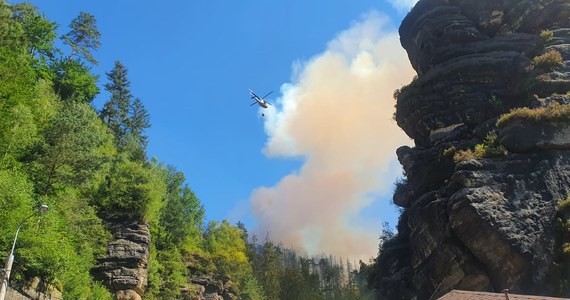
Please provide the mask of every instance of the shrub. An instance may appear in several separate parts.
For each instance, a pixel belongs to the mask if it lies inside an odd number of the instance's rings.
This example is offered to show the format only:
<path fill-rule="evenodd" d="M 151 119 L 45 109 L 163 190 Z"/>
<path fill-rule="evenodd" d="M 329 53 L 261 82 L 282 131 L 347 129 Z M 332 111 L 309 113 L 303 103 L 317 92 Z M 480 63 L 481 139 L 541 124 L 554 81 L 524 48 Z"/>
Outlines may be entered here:
<path fill-rule="evenodd" d="M 570 243 L 565 243 L 562 245 L 562 249 L 563 253 L 567 255 L 570 254 Z"/>
<path fill-rule="evenodd" d="M 493 107 L 498 108 L 502 106 L 502 100 L 494 94 L 489 97 L 489 102 Z"/>
<path fill-rule="evenodd" d="M 394 184 L 395 186 L 395 193 L 402 190 L 407 184 L 407 178 L 405 177 L 401 177 L 397 179 Z"/>
<path fill-rule="evenodd" d="M 565 121 L 570 120 L 570 104 L 563 104 L 553 103 L 546 107 L 542 107 L 533 109 L 526 107 L 513 109 L 508 113 L 501 116 L 498 120 L 496 124 L 497 127 L 500 128 L 504 127 L 510 124 L 516 120 L 520 120 L 532 122 L 557 121 Z"/>
<path fill-rule="evenodd" d="M 476 157 L 473 151 L 469 149 L 465 150 L 460 150 L 455 153 L 453 157 L 453 160 L 457 163 L 463 161 L 465 161 L 471 159 L 475 159 Z"/>
<path fill-rule="evenodd" d="M 570 296 L 570 292 L 567 287 L 567 278 L 569 278 L 570 262 L 570 223 L 568 218 L 570 210 L 570 196 L 565 199 L 558 202 L 557 207 L 557 215 L 554 224 L 555 254 L 554 261 L 558 266 L 555 270 L 554 282 L 562 284 L 557 284 L 558 292 L 562 295 Z"/>
<path fill-rule="evenodd" d="M 507 153 L 507 151 L 502 145 L 498 144 L 496 134 L 492 133 L 488 133 L 482 144 L 476 145 L 475 150 L 475 156 L 479 158 L 483 158 L 496 157 L 505 156 Z"/>
<path fill-rule="evenodd" d="M 132 161 L 122 155 L 114 164 L 105 184 L 101 189 L 101 201 L 100 205 L 103 210 L 109 211 L 118 212 L 133 220 L 139 220 L 151 223 L 157 220 L 157 215 L 160 209 L 163 204 L 162 197 L 166 192 L 165 182 L 161 176 L 163 175 L 159 168 L 154 162 L 146 165 L 142 162 Z"/>
<path fill-rule="evenodd" d="M 393 97 L 396 101 L 398 98 L 398 97 L 401 93 L 401 89 L 396 89 L 393 93 Z"/>
<path fill-rule="evenodd" d="M 532 65 L 537 68 L 548 69 L 552 69 L 559 66 L 563 64 L 562 56 L 561 53 L 555 50 L 551 50 L 541 55 L 534 57 L 532 61 Z"/>
<path fill-rule="evenodd" d="M 546 42 L 550 41 L 554 36 L 554 32 L 551 30 L 543 30 L 540 32 L 540 36 L 543 41 Z"/>
<path fill-rule="evenodd" d="M 483 143 L 476 145 L 474 150 L 469 149 L 465 150 L 460 150 L 454 153 L 453 159 L 456 163 L 470 159 L 483 158 L 499 157 L 507 155 L 507 150 L 501 145 L 496 140 L 497 136 L 493 133 L 488 133 L 483 142 Z M 446 151 L 450 150 L 447 148 L 444 152 L 444 156 Z"/>
<path fill-rule="evenodd" d="M 451 146 L 450 148 L 444 149 L 443 154 L 444 157 L 454 157 L 457 152 L 457 150 L 455 146 Z"/>
<path fill-rule="evenodd" d="M 547 81 L 551 80 L 551 77 L 549 75 L 545 74 L 540 74 L 535 77 L 535 79 L 538 81 Z"/>
<path fill-rule="evenodd" d="M 570 211 L 570 197 L 569 197 L 564 200 L 559 201 L 557 206 L 558 210 L 564 213 L 569 213 Z"/>

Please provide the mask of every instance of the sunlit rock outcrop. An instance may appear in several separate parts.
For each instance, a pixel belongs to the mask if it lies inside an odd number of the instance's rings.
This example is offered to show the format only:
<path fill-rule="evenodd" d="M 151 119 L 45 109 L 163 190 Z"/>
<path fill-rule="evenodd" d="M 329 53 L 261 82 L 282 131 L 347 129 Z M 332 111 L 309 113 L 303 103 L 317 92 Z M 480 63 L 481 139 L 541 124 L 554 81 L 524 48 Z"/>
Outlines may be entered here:
<path fill-rule="evenodd" d="M 105 258 L 99 260 L 98 266 L 94 271 L 96 277 L 102 281 L 115 295 L 115 299 L 133 300 L 140 299 L 144 293 L 147 286 L 148 272 L 148 266 L 150 251 L 150 233 L 148 225 L 142 222 L 138 221 L 115 219 L 107 219 L 109 229 L 113 234 L 113 239 L 107 244 L 107 254 Z"/>

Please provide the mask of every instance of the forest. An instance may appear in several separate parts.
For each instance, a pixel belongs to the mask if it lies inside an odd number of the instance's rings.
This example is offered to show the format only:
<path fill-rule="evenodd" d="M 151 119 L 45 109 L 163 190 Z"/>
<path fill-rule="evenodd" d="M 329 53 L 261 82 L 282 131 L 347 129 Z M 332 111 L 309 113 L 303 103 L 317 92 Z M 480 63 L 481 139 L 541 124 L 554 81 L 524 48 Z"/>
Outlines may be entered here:
<path fill-rule="evenodd" d="M 151 118 L 141 99 L 131 93 L 127 67 L 118 60 L 102 79 L 92 72 L 91 68 L 98 63 L 95 52 L 101 44 L 95 16 L 83 11 L 68 25 L 66 33 L 58 37 L 57 30 L 61 26 L 45 18 L 39 9 L 27 3 L 9 4 L 0 0 L 0 212 L 0 254 L 3 259 L 8 256 L 16 229 L 27 216 L 34 215 L 23 227 L 18 239 L 10 281 L 10 286 L 18 286 L 39 278 L 46 290 L 55 289 L 66 299 L 112 299 L 113 295 L 107 286 L 92 274 L 98 263 L 106 254 L 106 246 L 112 237 L 107 220 L 115 216 L 148 224 L 152 236 L 148 269 L 148 281 L 143 299 L 180 299 L 186 297 L 182 293 L 193 277 L 208 274 L 224 275 L 230 278 L 240 299 L 366 299 L 370 297 L 365 287 L 367 265 L 327 255 L 309 257 L 301 251 L 293 251 L 270 239 L 270 234 L 262 240 L 250 234 L 242 223 L 233 225 L 226 221 L 205 223 L 205 209 L 186 181 L 185 175 L 173 166 L 149 156 L 146 149 L 149 137 L 144 133 L 151 125 Z M 110 96 L 101 108 L 94 107 L 93 102 L 102 86 Z M 39 216 L 33 213 L 42 204 L 49 205 L 49 211 Z M 65 46 L 60 49 L 55 46 L 58 40 Z"/>

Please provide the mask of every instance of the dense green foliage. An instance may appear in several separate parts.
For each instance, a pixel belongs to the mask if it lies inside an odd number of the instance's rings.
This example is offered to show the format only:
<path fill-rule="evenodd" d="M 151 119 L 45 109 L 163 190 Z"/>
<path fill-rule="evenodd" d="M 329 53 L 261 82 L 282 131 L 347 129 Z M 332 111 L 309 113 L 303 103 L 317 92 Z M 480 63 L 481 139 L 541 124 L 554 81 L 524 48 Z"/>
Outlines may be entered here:
<path fill-rule="evenodd" d="M 100 256 L 105 255 L 106 243 L 112 237 L 105 227 L 103 217 L 107 212 L 125 210 L 131 218 L 158 224 L 160 209 L 165 198 L 167 170 L 155 161 L 145 161 L 146 154 L 140 155 L 146 145 L 144 130 L 150 126 L 147 112 L 139 99 L 133 100 L 134 110 L 127 122 L 135 136 L 136 151 L 129 152 L 127 147 L 118 147 L 117 139 L 90 104 L 98 93 L 97 80 L 85 63 L 95 63 L 92 53 L 100 44 L 95 17 L 83 12 L 71 23 L 69 33 L 63 36 L 64 43 L 70 46 L 72 53 L 65 55 L 65 49 L 54 49 L 57 25 L 45 19 L 36 8 L 27 3 L 10 5 L 2 1 L 0 5 L 0 210 L 4 211 L 0 229 L 0 254 L 5 258 L 12 244 L 16 228 L 29 216 L 21 231 L 16 246 L 15 261 L 11 277 L 12 284 L 24 283 L 36 277 L 46 289 L 59 290 L 66 299 L 110 299 L 110 294 L 101 284 L 94 281 L 90 273 Z M 51 210 L 40 217 L 33 211 L 41 204 L 48 204 Z"/>

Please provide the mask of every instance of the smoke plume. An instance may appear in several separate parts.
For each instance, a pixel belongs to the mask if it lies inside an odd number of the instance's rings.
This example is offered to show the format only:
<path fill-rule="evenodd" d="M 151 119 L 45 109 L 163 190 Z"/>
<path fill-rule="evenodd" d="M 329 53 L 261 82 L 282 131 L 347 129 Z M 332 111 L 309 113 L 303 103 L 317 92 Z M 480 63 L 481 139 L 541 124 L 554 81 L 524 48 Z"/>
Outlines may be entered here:
<path fill-rule="evenodd" d="M 268 231 L 272 239 L 290 247 L 302 247 L 311 254 L 328 253 L 343 257 L 368 259 L 376 254 L 381 220 L 371 220 L 377 226 L 362 226 L 366 221 L 361 216 L 362 211 L 380 198 L 391 199 L 388 194 L 400 168 L 394 168 L 395 148 L 410 142 L 393 120 L 394 105 L 393 94 L 394 90 L 409 82 L 414 74 L 400 45 L 397 33 L 393 30 L 386 30 L 388 19 L 373 11 L 328 43 L 327 50 L 306 62 L 294 64 L 292 83 L 283 85 L 281 89 L 282 96 L 277 102 L 277 108 L 270 107 L 266 114 L 265 130 L 268 135 L 268 141 L 264 150 L 266 155 L 273 157 L 302 157 L 305 164 L 297 171 L 285 176 L 274 187 L 261 187 L 253 191 L 251 198 L 252 211 L 258 221 L 257 233 L 263 236 Z"/>

